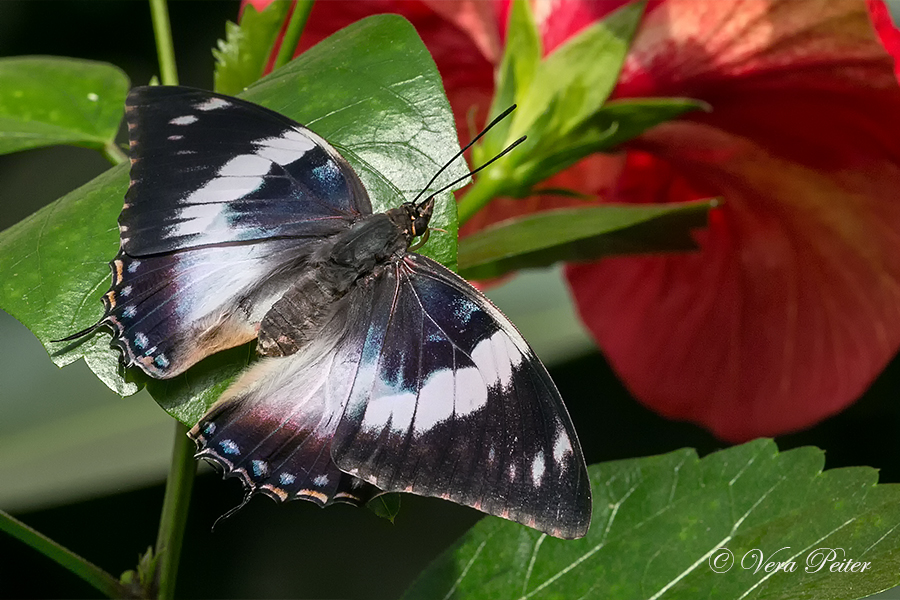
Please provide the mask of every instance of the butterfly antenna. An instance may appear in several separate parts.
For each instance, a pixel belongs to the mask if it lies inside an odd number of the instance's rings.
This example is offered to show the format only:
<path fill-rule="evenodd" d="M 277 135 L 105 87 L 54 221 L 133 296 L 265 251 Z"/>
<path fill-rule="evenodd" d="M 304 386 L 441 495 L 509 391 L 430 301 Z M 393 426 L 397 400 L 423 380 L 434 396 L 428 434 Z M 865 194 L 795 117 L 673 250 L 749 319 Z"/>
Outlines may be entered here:
<path fill-rule="evenodd" d="M 82 330 L 65 337 L 58 339 L 50 340 L 50 342 L 55 343 L 70 341 L 86 335 L 92 332 L 101 326 L 103 319 L 101 318 L 98 322 Z"/>
<path fill-rule="evenodd" d="M 464 147 L 458 152 L 441 167 L 413 200 L 415 204 L 419 199 L 435 181 L 455 160 L 461 156 L 474 144 L 481 138 L 492 128 L 515 110 L 517 106 L 514 104 L 494 119 L 477 135 Z M 461 179 L 464 179 L 475 172 L 474 171 Z M 434 195 L 440 192 L 435 192 Z"/>
<path fill-rule="evenodd" d="M 517 146 L 526 140 L 527 136 L 522 136 L 522 137 L 513 142 L 505 149 L 489 161 L 470 172 L 466 175 L 457 179 L 431 194 L 430 193 L 429 198 L 437 195 L 450 188 L 458 183 L 479 172 L 507 154 Z"/>

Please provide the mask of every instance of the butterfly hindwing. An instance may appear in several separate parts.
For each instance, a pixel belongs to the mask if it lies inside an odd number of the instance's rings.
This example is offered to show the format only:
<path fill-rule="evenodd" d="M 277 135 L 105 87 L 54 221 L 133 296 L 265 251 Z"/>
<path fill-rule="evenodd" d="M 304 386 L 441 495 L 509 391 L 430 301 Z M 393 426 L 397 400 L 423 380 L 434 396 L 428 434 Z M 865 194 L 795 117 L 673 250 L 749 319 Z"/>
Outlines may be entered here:
<path fill-rule="evenodd" d="M 111 263 L 113 282 L 103 301 L 107 312 L 98 324 L 109 326 L 127 366 L 136 365 L 153 377 L 170 379 L 208 355 L 255 339 L 261 317 L 288 288 L 323 241 L 350 228 L 355 221 L 372 212 L 368 196 L 349 164 L 321 137 L 283 116 L 254 104 L 200 90 L 177 87 L 145 87 L 132 89 L 126 102 L 132 158 L 131 182 L 120 218 L 121 251 Z"/>
<path fill-rule="evenodd" d="M 126 366 L 136 365 L 154 377 L 169 378 L 177 375 L 206 356 L 249 341 L 257 336 L 256 324 L 260 322 L 267 307 L 276 301 L 292 282 L 292 270 L 282 270 L 283 263 L 293 260 L 301 265 L 307 251 L 290 240 L 269 240 L 257 243 L 200 248 L 189 251 L 138 258 L 131 257 L 121 251 L 112 262 L 113 284 L 103 299 L 106 312 L 101 324 L 108 324 L 113 330 L 113 344 L 120 348 Z"/>
<path fill-rule="evenodd" d="M 280 499 L 305 498 L 323 505 L 335 500 L 335 491 L 320 491 L 309 483 L 324 474 L 330 483 L 337 471 L 349 478 L 343 490 L 368 498 L 378 493 L 396 491 L 441 497 L 537 528 L 560 537 L 577 537 L 585 533 L 590 520 L 590 490 L 581 450 L 570 419 L 547 372 L 506 317 L 468 283 L 428 258 L 410 254 L 377 270 L 335 303 L 333 315 L 322 331 L 291 356 L 264 359 L 245 374 L 190 434 L 201 443 L 199 455 L 216 461 L 231 476 L 240 476 L 251 494 L 261 492 Z M 286 472 L 293 483 L 302 474 L 304 483 L 289 490 L 277 484 Z M 266 333 L 291 337 L 291 328 Z"/>
<path fill-rule="evenodd" d="M 482 294 L 452 272 L 426 257 L 408 254 L 388 268 L 378 280 L 374 313 L 363 347 L 358 371 L 332 446 L 332 455 L 338 467 L 386 491 L 403 491 L 441 497 L 563 537 L 579 537 L 586 531 L 590 518 L 590 489 L 579 441 L 558 392 L 545 369 L 513 325 Z"/>
<path fill-rule="evenodd" d="M 197 458 L 205 458 L 219 465 L 227 477 L 240 477 L 249 495 L 263 493 L 277 500 L 307 499 L 323 507 L 337 501 L 361 505 L 380 492 L 376 487 L 337 469 L 331 458 L 331 442 L 359 364 L 364 328 L 344 325 L 368 322 L 370 308 L 357 290 L 338 302 L 340 310 L 318 335 L 298 352 L 286 357 L 264 358 L 246 371 L 229 389 L 211 410 L 191 431 L 190 435 L 198 444 Z"/>

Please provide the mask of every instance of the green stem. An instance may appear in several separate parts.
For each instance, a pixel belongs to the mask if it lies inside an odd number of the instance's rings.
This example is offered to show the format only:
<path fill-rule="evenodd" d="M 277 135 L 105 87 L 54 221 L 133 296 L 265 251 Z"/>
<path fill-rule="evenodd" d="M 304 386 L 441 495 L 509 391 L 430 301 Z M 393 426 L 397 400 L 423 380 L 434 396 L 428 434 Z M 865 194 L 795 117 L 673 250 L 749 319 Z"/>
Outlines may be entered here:
<path fill-rule="evenodd" d="M 128 160 L 127 155 L 116 145 L 114 141 L 111 141 L 106 143 L 102 149 L 103 155 L 114 165 L 120 164 Z"/>
<path fill-rule="evenodd" d="M 187 436 L 187 427 L 177 421 L 172 459 L 167 481 L 163 506 L 155 551 L 158 560 L 157 569 L 157 599 L 162 600 L 173 599 L 178 565 L 189 507 L 189 502 L 196 469 L 193 443 Z"/>
<path fill-rule="evenodd" d="M 459 227 L 464 224 L 493 199 L 501 194 L 502 188 L 505 178 L 500 169 L 493 168 L 484 172 L 458 201 L 457 207 Z"/>
<path fill-rule="evenodd" d="M 81 578 L 109 598 L 116 598 L 133 597 L 126 588 L 122 585 L 112 576 L 93 564 L 8 514 L 0 510 L 0 530 L 4 531 L 35 549 Z"/>
<path fill-rule="evenodd" d="M 161 82 L 165 85 L 178 85 L 178 78 L 174 50 L 166 0 L 149 0 L 152 20 L 160 68 Z"/>
<path fill-rule="evenodd" d="M 190 495 L 197 466 L 193 458 L 193 444 L 186 436 L 187 428 L 177 421 L 171 466 L 169 471 L 155 551 L 157 562 L 156 580 L 158 600 L 166 600 L 173 598 L 181 549 L 189 506 Z M 178 79 L 166 0 L 150 0 L 151 12 L 160 66 L 161 82 L 166 85 L 177 85 Z"/>
<path fill-rule="evenodd" d="M 273 71 L 288 63 L 292 58 L 312 8 L 313 4 L 313 0 L 297 0 L 295 4 L 286 30 L 277 55 L 273 65 Z"/>

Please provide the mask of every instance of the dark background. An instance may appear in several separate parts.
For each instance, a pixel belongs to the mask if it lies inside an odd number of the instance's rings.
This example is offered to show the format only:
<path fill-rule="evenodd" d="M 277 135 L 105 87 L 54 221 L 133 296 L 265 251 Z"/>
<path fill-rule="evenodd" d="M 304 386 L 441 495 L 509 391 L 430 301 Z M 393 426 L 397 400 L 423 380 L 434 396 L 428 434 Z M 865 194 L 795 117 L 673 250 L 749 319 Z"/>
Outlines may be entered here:
<path fill-rule="evenodd" d="M 207 472 L 197 478 L 177 590 L 179 597 L 396 598 L 424 566 L 478 519 L 481 513 L 438 500 L 403 495 L 402 511 L 393 525 L 366 511 L 343 506 L 322 510 L 302 501 L 280 506 L 267 500 L 256 500 L 211 533 L 210 528 L 216 518 L 240 502 L 240 485 Z M 125 70 L 135 85 L 144 84 L 158 71 L 148 7 L 145 2 L 4 1 L 0 3 L 0 56 L 39 54 L 70 56 L 112 62 Z M 602 357 L 596 353 L 550 369 L 575 421 L 589 463 L 657 454 L 689 446 L 703 455 L 725 445 L 692 425 L 668 422 L 638 405 L 619 384 Z M 155 539 L 163 493 L 160 485 L 49 509 L 17 514 L 22 520 L 116 575 L 134 566 L 138 557 Z M 881 469 L 881 482 L 900 482 L 897 441 L 900 365 L 896 359 L 855 406 L 810 430 L 777 439 L 782 450 L 808 444 L 825 449 L 828 468 L 868 464 Z M 51 148 L 0 157 L 0 230 L 7 227 L 108 168 L 106 160 L 97 153 L 76 148 Z M 213 62 L 210 49 L 223 34 L 225 19 L 236 20 L 237 2 L 171 2 L 170 9 L 181 83 L 211 89 Z M 0 598 L 96 597 L 94 589 L 26 546 L 0 533 Z"/>

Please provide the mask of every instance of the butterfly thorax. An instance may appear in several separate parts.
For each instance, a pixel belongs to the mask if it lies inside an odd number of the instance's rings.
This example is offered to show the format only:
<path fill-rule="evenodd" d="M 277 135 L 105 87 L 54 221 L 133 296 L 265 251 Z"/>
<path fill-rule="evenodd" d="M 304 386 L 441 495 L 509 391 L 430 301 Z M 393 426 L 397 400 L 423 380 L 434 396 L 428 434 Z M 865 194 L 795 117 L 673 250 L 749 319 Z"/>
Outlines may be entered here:
<path fill-rule="evenodd" d="M 354 224 L 348 231 L 337 236 L 334 244 L 329 251 L 328 261 L 335 270 L 346 270 L 362 275 L 372 271 L 375 265 L 389 260 L 393 257 L 404 252 L 408 245 L 408 238 L 398 221 L 397 208 L 387 212 L 375 214 L 362 219 Z"/>
<path fill-rule="evenodd" d="M 285 356 L 295 353 L 313 339 L 341 307 L 339 301 L 361 279 L 373 274 L 379 266 L 402 257 L 413 238 L 425 232 L 434 206 L 430 199 L 420 207 L 411 203 L 380 213 L 361 218 L 347 229 L 319 248 L 298 279 L 270 309 L 261 322 L 258 337 L 258 352 L 264 356 Z"/>

